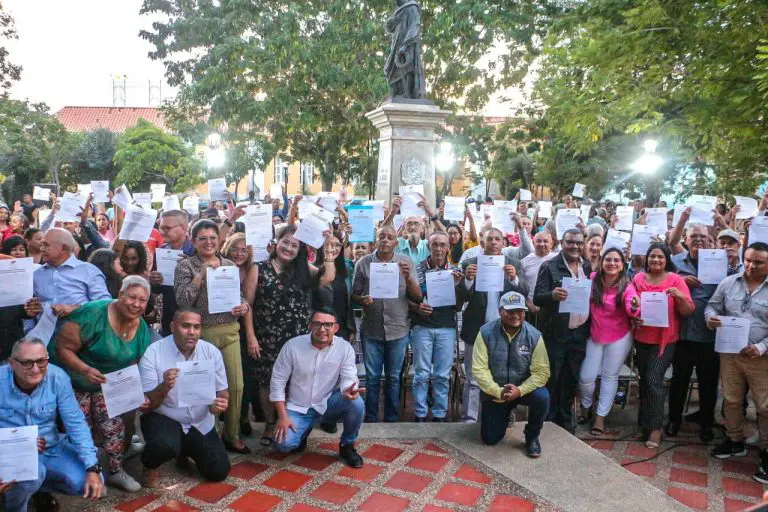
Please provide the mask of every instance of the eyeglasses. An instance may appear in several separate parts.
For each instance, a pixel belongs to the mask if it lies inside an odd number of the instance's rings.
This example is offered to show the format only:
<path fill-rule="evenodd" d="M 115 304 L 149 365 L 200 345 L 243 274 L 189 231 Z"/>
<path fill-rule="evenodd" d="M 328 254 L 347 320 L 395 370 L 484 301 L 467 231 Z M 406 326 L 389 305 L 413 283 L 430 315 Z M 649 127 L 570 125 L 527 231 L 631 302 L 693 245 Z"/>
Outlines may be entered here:
<path fill-rule="evenodd" d="M 584 241 L 565 240 L 563 242 L 564 245 L 573 246 L 582 246 L 584 245 Z"/>
<path fill-rule="evenodd" d="M 159 230 L 162 232 L 167 232 L 172 230 L 183 225 L 179 224 L 176 224 L 178 225 L 167 226 L 161 225 L 159 226 Z"/>
<path fill-rule="evenodd" d="M 47 367 L 49 363 L 49 358 L 43 358 L 35 360 L 21 360 L 14 357 L 13 359 L 18 363 L 25 369 L 28 370 L 32 369 L 35 364 L 39 369 L 43 369 Z"/>
<path fill-rule="evenodd" d="M 319 322 L 313 321 L 311 322 L 310 323 L 310 328 L 319 330 L 319 329 L 323 328 L 327 330 L 331 330 L 336 324 L 336 322 Z"/>

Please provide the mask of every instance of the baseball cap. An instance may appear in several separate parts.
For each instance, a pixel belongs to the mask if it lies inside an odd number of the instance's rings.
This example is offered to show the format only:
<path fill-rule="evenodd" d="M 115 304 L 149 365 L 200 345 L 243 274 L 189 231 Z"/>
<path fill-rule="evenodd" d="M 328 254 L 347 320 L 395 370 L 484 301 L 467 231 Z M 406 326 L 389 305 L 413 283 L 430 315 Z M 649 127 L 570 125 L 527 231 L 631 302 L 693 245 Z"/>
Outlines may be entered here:
<path fill-rule="evenodd" d="M 501 297 L 499 301 L 499 307 L 508 310 L 522 310 L 527 311 L 528 309 L 525 304 L 525 298 L 522 294 L 512 291 L 508 292 Z"/>
<path fill-rule="evenodd" d="M 718 239 L 725 237 L 729 237 L 733 239 L 739 243 L 741 239 L 738 233 L 733 230 L 729 229 L 726 229 L 719 232 L 717 238 Z"/>

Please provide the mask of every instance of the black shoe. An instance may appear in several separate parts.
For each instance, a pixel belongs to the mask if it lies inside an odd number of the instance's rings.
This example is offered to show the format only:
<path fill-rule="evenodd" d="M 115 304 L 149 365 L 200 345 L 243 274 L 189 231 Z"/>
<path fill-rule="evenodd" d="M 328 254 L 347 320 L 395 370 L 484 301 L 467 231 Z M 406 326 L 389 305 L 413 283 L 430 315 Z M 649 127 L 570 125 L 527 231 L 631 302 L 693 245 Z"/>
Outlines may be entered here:
<path fill-rule="evenodd" d="M 342 461 L 349 466 L 353 468 L 359 468 L 363 466 L 363 458 L 359 455 L 354 446 L 354 444 L 344 445 L 345 446 L 340 445 L 339 452 L 339 456 Z"/>
<path fill-rule="evenodd" d="M 443 418 L 433 417 L 432 420 L 433 423 L 443 423 L 446 421 L 445 418 Z"/>
<path fill-rule="evenodd" d="M 325 432 L 330 434 L 334 434 L 338 432 L 338 427 L 337 423 L 326 422 L 322 422 L 319 424 L 321 429 Z"/>
<path fill-rule="evenodd" d="M 676 437 L 678 434 L 681 427 L 681 423 L 670 421 L 664 428 L 664 433 L 669 437 Z"/>
<path fill-rule="evenodd" d="M 425 417 L 414 417 L 414 423 L 424 423 L 427 421 Z"/>
<path fill-rule="evenodd" d="M 526 453 L 529 457 L 534 458 L 538 458 L 541 454 L 541 446 L 538 437 L 526 441 Z"/>
<path fill-rule="evenodd" d="M 248 454 L 252 453 L 251 449 L 244 443 L 241 448 L 235 448 L 233 444 L 228 440 L 222 436 L 222 440 L 226 450 L 232 453 L 244 454 Z"/>
<path fill-rule="evenodd" d="M 252 426 L 249 420 L 248 422 L 243 422 L 240 427 L 240 431 L 243 436 L 251 436 L 253 432 Z"/>
<path fill-rule="evenodd" d="M 58 502 L 51 493 L 45 492 L 39 492 L 32 495 L 32 500 L 35 510 L 39 512 L 57 512 L 60 508 Z"/>
<path fill-rule="evenodd" d="M 738 457 L 745 456 L 747 452 L 744 442 L 734 442 L 727 438 L 723 443 L 713 449 L 711 453 L 715 457 L 721 459 L 726 459 L 734 456 Z"/>
<path fill-rule="evenodd" d="M 694 412 L 686 415 L 685 414 L 684 421 L 691 423 L 700 423 L 701 417 L 701 412 L 702 411 L 698 410 Z"/>
<path fill-rule="evenodd" d="M 715 436 L 713 426 L 702 426 L 700 429 L 700 438 L 703 443 L 707 444 L 714 440 Z"/>
<path fill-rule="evenodd" d="M 753 479 L 762 484 L 768 485 L 768 451 L 764 450 L 760 452 L 758 468 L 756 472 L 753 476 Z"/>

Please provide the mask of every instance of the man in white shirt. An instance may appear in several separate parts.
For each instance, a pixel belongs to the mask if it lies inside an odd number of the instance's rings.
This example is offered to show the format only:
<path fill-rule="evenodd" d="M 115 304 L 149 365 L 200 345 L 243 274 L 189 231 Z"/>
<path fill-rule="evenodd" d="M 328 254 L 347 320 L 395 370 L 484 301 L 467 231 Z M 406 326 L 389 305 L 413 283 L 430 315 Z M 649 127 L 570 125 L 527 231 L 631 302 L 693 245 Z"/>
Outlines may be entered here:
<path fill-rule="evenodd" d="M 157 470 L 164 462 L 180 457 L 191 457 L 205 480 L 220 481 L 226 478 L 230 469 L 230 464 L 224 445 L 215 428 L 215 417 L 228 409 L 228 387 L 223 360 L 220 350 L 213 345 L 200 339 L 201 327 L 201 317 L 199 312 L 189 309 L 178 309 L 171 324 L 172 335 L 151 344 L 140 361 L 139 367 L 144 393 L 150 401 L 150 411 L 141 415 L 141 427 L 146 443 L 142 458 L 144 469 L 144 486 L 150 488 L 158 487 L 159 477 Z M 201 380 L 212 372 L 215 389 L 199 390 L 216 396 L 207 404 L 184 406 L 180 396 L 181 389 L 176 385 L 180 370 L 177 364 L 182 362 L 200 363 Z"/>
<path fill-rule="evenodd" d="M 306 448 L 307 439 L 316 421 L 335 424 L 340 417 L 343 421 L 343 431 L 340 442 L 339 455 L 343 462 L 354 468 L 362 467 L 363 460 L 354 447 L 364 415 L 364 402 L 360 395 L 365 389 L 359 388 L 354 350 L 350 344 L 334 334 L 340 329 L 333 309 L 323 307 L 315 311 L 309 323 L 310 334 L 294 337 L 283 346 L 273 367 L 270 388 L 270 400 L 274 403 L 278 416 L 274 437 L 277 450 L 282 452 L 301 451 Z"/>

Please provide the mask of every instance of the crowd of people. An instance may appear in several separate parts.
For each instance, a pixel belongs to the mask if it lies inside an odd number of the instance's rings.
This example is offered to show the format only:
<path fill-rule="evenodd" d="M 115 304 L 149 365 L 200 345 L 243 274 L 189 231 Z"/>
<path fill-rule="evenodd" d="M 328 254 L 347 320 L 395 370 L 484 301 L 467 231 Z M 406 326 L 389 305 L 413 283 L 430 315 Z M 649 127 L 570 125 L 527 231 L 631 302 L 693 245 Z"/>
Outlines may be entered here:
<path fill-rule="evenodd" d="M 87 201 L 77 222 L 57 221 L 58 203 L 47 213 L 27 194 L 11 208 L 0 202 L 2 259 L 33 258 L 34 297 L 22 305 L 0 308 L 0 380 L 4 412 L 0 428 L 38 425 L 40 459 L 38 480 L 0 483 L 0 494 L 8 511 L 22 511 L 32 499 L 41 510 L 56 510 L 55 492 L 100 498 L 105 484 L 130 492 L 159 486 L 158 468 L 168 461 L 193 462 L 204 480 L 222 481 L 230 471 L 228 453 L 248 454 L 253 420 L 264 421 L 259 444 L 285 452 L 304 450 L 314 425 L 333 433 L 342 422 L 338 457 L 354 469 L 365 463 L 354 447 L 363 422 L 448 422 L 452 368 L 463 362 L 460 421 L 481 423 L 481 441 L 494 445 L 502 440 L 519 404 L 528 407 L 524 451 L 533 458 L 543 452 L 538 436 L 546 420 L 574 433 L 577 423 L 589 424 L 593 436 L 603 435 L 613 402 L 627 398 L 618 381 L 623 366 L 637 369 L 640 396 L 638 421 L 645 446 L 658 449 L 663 437 L 676 437 L 684 420 L 697 422 L 702 442 L 713 442 L 718 391 L 722 387 L 726 439 L 711 452 L 718 458 L 745 455 L 745 403 L 750 393 L 757 411 L 761 459 L 754 479 L 768 483 L 768 358 L 763 357 L 768 347 L 768 240 L 750 240 L 751 218 L 742 218 L 740 205 L 717 204 L 702 216 L 699 203 L 679 210 L 645 245 L 614 236 L 619 225 L 618 205 L 610 201 L 584 201 L 565 196 L 545 219 L 535 201 L 518 200 L 508 222 L 495 222 L 491 198 L 478 217 L 477 203 L 466 203 L 463 222 L 445 218 L 444 204 L 434 207 L 421 196 L 417 204 L 424 215 L 402 218 L 403 197 L 394 196 L 369 241 L 352 243 L 348 208 L 357 202 L 337 203 L 320 248 L 314 248 L 297 238 L 302 196 L 263 199 L 272 206 L 273 236 L 262 259 L 248 243 L 241 219 L 249 207 L 228 199 L 199 211 L 163 210 L 145 242 L 120 239 L 124 211 L 115 204 Z M 145 402 L 136 410 L 112 416 L 104 395 L 107 375 L 137 364 Z M 212 368 L 211 403 L 191 405 L 180 394 L 180 365 L 191 360 Z M 240 282 L 240 303 L 224 312 L 210 308 L 209 270 L 231 268 Z M 749 321 L 743 348 L 717 351 L 716 334 L 735 318 Z M 720 283 L 700 279 L 701 253 L 712 248 L 726 252 L 727 264 Z M 395 297 L 380 298 L 376 273 L 383 263 L 399 280 Z M 404 418 L 402 382 L 407 359 L 413 367 L 413 417 Z M 633 201 L 630 226 L 647 226 L 651 207 L 667 209 L 667 205 Z M 699 384 L 699 412 L 682 416 L 694 368 Z M 172 276 L 162 272 L 157 263 L 167 249 L 179 255 Z M 35 325 L 48 313 L 56 324 L 49 339 L 37 338 Z M 142 475 L 130 475 L 123 467 L 124 459 L 141 455 Z M 581 221 L 562 228 L 556 216 L 581 210 Z M 651 300 L 661 300 L 665 323 L 650 319 Z M 578 289 L 589 290 L 581 307 L 568 299 Z M 450 292 L 437 294 L 437 279 L 448 279 Z M 106 456 L 106 468 L 98 463 L 96 442 Z M 756 215 L 764 215 L 768 201 L 765 196 Z M 674 368 L 667 394 L 665 373 Z"/>

